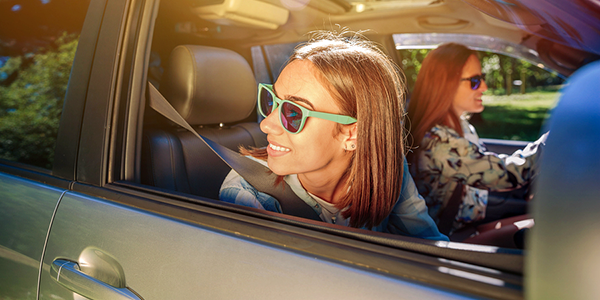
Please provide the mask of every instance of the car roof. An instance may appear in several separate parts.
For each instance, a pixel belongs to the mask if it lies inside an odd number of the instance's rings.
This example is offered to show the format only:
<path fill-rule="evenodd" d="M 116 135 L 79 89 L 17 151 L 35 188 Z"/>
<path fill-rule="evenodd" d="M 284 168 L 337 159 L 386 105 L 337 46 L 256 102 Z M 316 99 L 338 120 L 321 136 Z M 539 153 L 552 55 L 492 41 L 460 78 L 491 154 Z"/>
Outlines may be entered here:
<path fill-rule="evenodd" d="M 522 53 L 530 52 L 548 67 L 564 75 L 569 75 L 582 66 L 600 57 L 600 6 L 592 0 L 569 1 L 547 0 L 508 0 L 504 1 L 488 0 L 320 0 L 226 0 L 222 1 L 192 1 L 191 7 L 179 8 L 174 4 L 165 2 L 160 5 L 172 6 L 172 20 L 180 20 L 184 15 L 193 25 L 195 34 L 202 37 L 214 39 L 219 43 L 231 43 L 239 47 L 250 47 L 256 45 L 291 43 L 305 41 L 311 31 L 325 29 L 359 31 L 367 30 L 366 36 L 390 36 L 394 34 L 415 34 L 436 33 L 486 36 L 528 49 Z M 191 26 L 186 24 L 179 27 Z"/>

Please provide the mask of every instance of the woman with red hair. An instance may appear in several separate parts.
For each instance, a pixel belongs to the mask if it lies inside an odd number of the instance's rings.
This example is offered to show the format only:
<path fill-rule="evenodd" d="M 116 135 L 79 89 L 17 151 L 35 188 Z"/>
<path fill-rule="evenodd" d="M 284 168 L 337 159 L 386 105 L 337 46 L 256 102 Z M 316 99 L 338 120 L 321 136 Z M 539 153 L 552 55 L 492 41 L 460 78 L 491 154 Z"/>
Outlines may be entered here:
<path fill-rule="evenodd" d="M 518 188 L 531 181 L 536 173 L 536 162 L 539 156 L 538 145 L 545 143 L 546 133 L 539 140 L 510 155 L 487 152 L 485 145 L 481 142 L 474 128 L 468 121 L 469 114 L 483 112 L 482 94 L 488 89 L 476 51 L 455 43 L 446 43 L 431 51 L 423 61 L 408 108 L 408 115 L 411 135 L 414 152 L 409 155 L 412 173 L 420 193 L 426 200 L 430 214 L 438 224 L 441 216 L 457 186 L 461 187 L 461 201 L 451 229 L 455 230 L 467 224 L 484 218 L 487 204 L 488 191 L 504 191 Z"/>

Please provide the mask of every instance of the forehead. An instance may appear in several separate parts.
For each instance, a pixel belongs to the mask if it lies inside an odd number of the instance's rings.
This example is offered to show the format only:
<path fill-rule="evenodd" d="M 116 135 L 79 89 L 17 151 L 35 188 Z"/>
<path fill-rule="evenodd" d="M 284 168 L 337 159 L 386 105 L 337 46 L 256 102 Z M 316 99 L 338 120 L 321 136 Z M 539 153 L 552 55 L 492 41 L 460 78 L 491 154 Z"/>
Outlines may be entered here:
<path fill-rule="evenodd" d="M 287 65 L 282 71 L 275 84 L 274 85 L 278 90 L 283 89 L 287 90 L 296 88 L 297 89 L 307 86 L 319 86 L 323 87 L 318 71 L 312 62 L 308 60 L 295 60 Z"/>
<path fill-rule="evenodd" d="M 306 100 L 317 110 L 327 112 L 338 112 L 337 106 L 328 89 L 329 83 L 324 80 L 312 62 L 305 60 L 295 60 L 286 66 L 281 73 L 274 85 L 274 89 L 278 97 L 283 99 L 302 98 Z"/>
<path fill-rule="evenodd" d="M 480 74 L 481 72 L 481 65 L 477 56 L 473 55 L 471 55 L 467 60 L 463 68 L 462 73 L 463 77 L 468 77 Z"/>

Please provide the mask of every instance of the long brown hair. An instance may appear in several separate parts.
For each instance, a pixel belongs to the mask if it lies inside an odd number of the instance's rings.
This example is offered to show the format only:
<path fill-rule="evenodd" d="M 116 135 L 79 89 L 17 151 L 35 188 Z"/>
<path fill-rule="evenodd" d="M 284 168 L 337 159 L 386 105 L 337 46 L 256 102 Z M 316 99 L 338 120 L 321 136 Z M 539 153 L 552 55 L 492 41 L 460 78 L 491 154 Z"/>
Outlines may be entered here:
<path fill-rule="evenodd" d="M 463 68 L 470 56 L 478 54 L 464 45 L 453 43 L 445 43 L 431 51 L 424 59 L 416 81 L 415 86 L 408 105 L 408 117 L 410 121 L 410 134 L 409 143 L 417 147 L 427 132 L 437 125 L 444 125 L 454 129 L 458 134 L 463 135 L 459 118 L 452 108 L 453 98 L 457 91 L 459 86 Z M 411 155 L 413 159 L 418 155 Z"/>
<path fill-rule="evenodd" d="M 350 226 L 371 228 L 381 223 L 390 213 L 399 197 L 402 183 L 403 171 L 404 130 L 403 126 L 404 106 L 404 86 L 403 76 L 397 65 L 374 44 L 358 34 L 345 32 L 339 33 L 327 32 L 316 32 L 311 41 L 296 48 L 288 63 L 298 60 L 307 60 L 313 63 L 324 82 L 329 82 L 330 93 L 340 108 L 340 114 L 352 116 L 357 119 L 357 146 L 345 175 L 349 188 L 348 194 L 335 205 L 340 209 L 348 208 L 342 213 L 345 218 L 350 218 Z M 265 155 L 263 151 L 256 151 L 255 156 Z"/>

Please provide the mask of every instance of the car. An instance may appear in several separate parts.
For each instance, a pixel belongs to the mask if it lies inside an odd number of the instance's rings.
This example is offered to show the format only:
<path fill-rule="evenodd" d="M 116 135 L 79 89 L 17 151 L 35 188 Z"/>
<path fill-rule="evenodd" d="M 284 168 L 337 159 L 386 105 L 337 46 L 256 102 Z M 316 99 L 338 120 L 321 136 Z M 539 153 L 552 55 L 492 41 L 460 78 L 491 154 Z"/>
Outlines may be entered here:
<path fill-rule="evenodd" d="M 0 1 L 0 298 L 5 299 L 281 299 L 357 298 L 362 299 L 595 299 L 600 293 L 595 283 L 600 265 L 594 250 L 598 242 L 598 181 L 599 161 L 594 153 L 599 145 L 598 75 L 600 52 L 600 6 L 593 0 L 463 0 L 226 0 L 170 1 L 146 0 L 26 1 Z M 320 29 L 361 31 L 401 66 L 398 48 L 428 48 L 447 39 L 519 57 L 568 80 L 545 128 L 551 131 L 530 210 L 536 223 L 527 237 L 525 250 L 454 242 L 431 241 L 361 230 L 219 202 L 218 190 L 230 167 L 193 133 L 178 126 L 150 106 L 155 87 L 185 118 L 195 132 L 234 151 L 240 145 L 266 146 L 266 136 L 260 132 L 256 110 L 256 82 L 273 83 L 294 47 L 307 40 L 309 32 Z M 523 143 L 496 139 L 485 142 L 506 152 L 521 147 Z"/>

